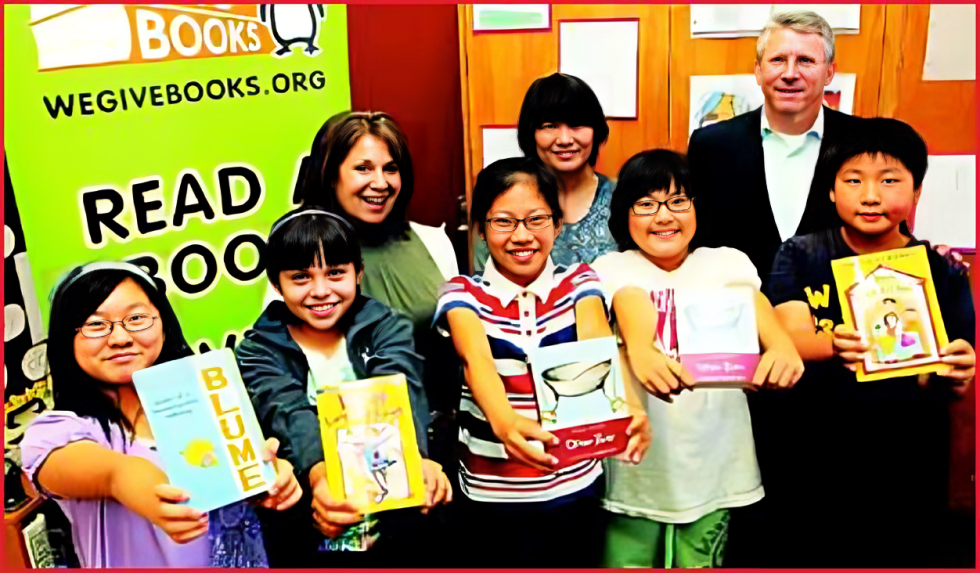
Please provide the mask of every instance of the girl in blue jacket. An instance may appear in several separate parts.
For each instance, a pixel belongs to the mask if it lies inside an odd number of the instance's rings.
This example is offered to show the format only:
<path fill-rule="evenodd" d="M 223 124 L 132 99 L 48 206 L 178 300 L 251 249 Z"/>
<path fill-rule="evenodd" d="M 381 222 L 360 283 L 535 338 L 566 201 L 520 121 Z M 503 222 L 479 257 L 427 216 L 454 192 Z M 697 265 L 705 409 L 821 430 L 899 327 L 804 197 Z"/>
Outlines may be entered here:
<path fill-rule="evenodd" d="M 384 525 L 392 512 L 387 512 L 382 523 L 361 514 L 347 502 L 336 501 L 329 494 L 316 404 L 316 389 L 326 381 L 351 381 L 389 374 L 403 374 L 407 379 L 417 440 L 422 457 L 426 458 L 428 406 L 421 380 L 422 362 L 414 347 L 411 321 L 359 291 L 363 265 L 359 243 L 352 226 L 339 216 L 316 208 L 301 208 L 284 215 L 272 227 L 264 255 L 268 278 L 284 300 L 271 302 L 235 351 L 243 377 L 264 432 L 280 440 L 279 456 L 293 463 L 309 505 L 297 504 L 300 510 L 284 518 L 267 514 L 264 521 L 268 545 L 282 547 L 282 555 L 269 554 L 270 566 L 331 566 L 380 564 L 381 553 L 376 549 L 367 554 L 342 554 L 349 551 L 363 551 L 376 544 L 393 546 L 399 531 Z M 427 490 L 424 511 L 440 503 L 448 503 L 452 497 L 450 482 L 439 464 L 424 458 L 422 465 Z M 313 506 L 312 522 L 305 508 Z"/>

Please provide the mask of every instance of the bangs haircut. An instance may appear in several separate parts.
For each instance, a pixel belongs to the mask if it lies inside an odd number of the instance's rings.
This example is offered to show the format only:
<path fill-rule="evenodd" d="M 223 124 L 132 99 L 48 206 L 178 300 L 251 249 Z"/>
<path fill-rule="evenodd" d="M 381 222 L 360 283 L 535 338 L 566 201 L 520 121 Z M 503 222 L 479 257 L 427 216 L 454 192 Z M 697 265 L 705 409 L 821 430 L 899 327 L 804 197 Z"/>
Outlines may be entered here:
<path fill-rule="evenodd" d="M 47 354 L 53 387 L 53 398 L 57 408 L 73 412 L 78 416 L 91 417 L 98 421 L 107 438 L 111 440 L 110 426 L 114 424 L 134 436 L 134 430 L 117 405 L 116 400 L 106 392 L 115 386 L 96 380 L 81 369 L 75 356 L 74 342 L 79 333 L 74 329 L 81 327 L 123 281 L 131 278 L 139 285 L 158 312 L 164 338 L 161 352 L 154 365 L 193 355 L 185 339 L 173 309 L 164 293 L 144 278 L 134 273 L 115 269 L 94 270 L 81 276 L 84 264 L 72 270 L 62 281 L 53 294 L 47 345 Z"/>
<path fill-rule="evenodd" d="M 296 217 L 288 221 L 271 233 L 265 250 L 266 272 L 270 282 L 278 288 L 280 273 L 285 270 L 302 270 L 316 266 L 332 267 L 353 263 L 356 272 L 363 270 L 363 262 L 360 245 L 352 227 L 345 222 L 324 214 L 309 214 Z M 302 208 L 285 214 L 280 220 L 310 210 Z"/>
<path fill-rule="evenodd" d="M 526 158 L 540 161 L 534 136 L 537 129 L 545 122 L 565 123 L 572 127 L 588 126 L 593 129 L 593 147 L 588 162 L 594 168 L 598 160 L 599 148 L 608 140 L 609 130 L 600 102 L 591 88 L 582 79 L 566 74 L 556 73 L 549 76 L 535 80 L 527 91 L 521 107 L 518 123 L 518 143 Z"/>
<path fill-rule="evenodd" d="M 890 118 L 863 118 L 847 132 L 846 137 L 840 137 L 821 154 L 816 170 L 820 186 L 827 191 L 834 190 L 838 172 L 849 160 L 866 155 L 873 160 L 881 156 L 898 161 L 912 174 L 915 189 L 920 189 L 928 167 L 928 150 L 925 142 L 919 134 L 908 124 L 899 120 Z"/>
<path fill-rule="evenodd" d="M 630 158 L 620 170 L 616 187 L 611 198 L 609 228 L 620 252 L 639 249 L 629 232 L 629 221 L 633 204 L 643 198 L 660 191 L 668 191 L 673 182 L 676 191 L 675 195 L 683 195 L 695 199 L 691 184 L 691 175 L 684 156 L 668 149 L 655 149 L 638 153 Z M 697 247 L 697 232 L 690 245 L 691 250 Z M 662 204 L 661 209 L 667 209 Z"/>
<path fill-rule="evenodd" d="M 536 188 L 551 210 L 553 226 L 558 224 L 564 218 L 559 199 L 561 183 L 555 174 L 539 162 L 526 158 L 508 158 L 493 162 L 479 173 L 472 194 L 472 203 L 470 215 L 471 225 L 481 233 L 485 233 L 485 227 L 487 216 L 495 200 L 516 185 L 529 179 Z"/>

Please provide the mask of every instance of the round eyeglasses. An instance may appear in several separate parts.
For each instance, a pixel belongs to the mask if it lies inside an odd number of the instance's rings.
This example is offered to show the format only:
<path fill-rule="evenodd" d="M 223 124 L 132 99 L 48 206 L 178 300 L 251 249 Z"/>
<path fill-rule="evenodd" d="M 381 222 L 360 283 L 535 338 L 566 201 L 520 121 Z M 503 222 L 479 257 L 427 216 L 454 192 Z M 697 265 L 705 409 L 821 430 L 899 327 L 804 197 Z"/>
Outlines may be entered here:
<path fill-rule="evenodd" d="M 632 212 L 638 216 L 652 216 L 659 212 L 661 205 L 665 205 L 670 212 L 681 212 L 689 210 L 693 204 L 693 198 L 685 196 L 676 196 L 667 199 L 666 201 L 657 201 L 650 199 L 643 199 L 634 203 L 632 207 Z"/>
<path fill-rule="evenodd" d="M 90 321 L 75 329 L 87 338 L 100 338 L 108 336 L 112 333 L 115 324 L 118 323 L 128 332 L 137 332 L 148 329 L 153 325 L 155 320 L 160 317 L 142 313 L 135 313 L 125 317 L 121 320 L 116 321 L 102 320 Z"/>
<path fill-rule="evenodd" d="M 499 232 L 512 232 L 516 230 L 519 224 L 523 223 L 529 231 L 541 230 L 550 226 L 552 221 L 553 215 L 549 214 L 547 215 L 535 215 L 521 219 L 502 217 L 498 217 L 486 219 L 492 229 Z"/>

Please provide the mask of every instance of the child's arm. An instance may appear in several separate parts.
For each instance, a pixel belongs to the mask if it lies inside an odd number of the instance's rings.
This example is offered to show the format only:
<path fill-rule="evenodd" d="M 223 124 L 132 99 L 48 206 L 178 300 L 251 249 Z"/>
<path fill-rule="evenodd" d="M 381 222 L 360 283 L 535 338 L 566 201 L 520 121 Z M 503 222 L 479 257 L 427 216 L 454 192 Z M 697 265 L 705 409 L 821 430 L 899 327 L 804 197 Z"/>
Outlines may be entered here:
<path fill-rule="evenodd" d="M 188 493 L 169 485 L 167 475 L 147 459 L 115 452 L 90 441 L 76 441 L 51 451 L 38 470 L 36 479 L 44 490 L 61 497 L 71 499 L 88 499 L 111 498 L 159 527 L 177 543 L 186 543 L 206 533 L 208 529 L 208 514 L 179 503 L 188 500 Z"/>
<path fill-rule="evenodd" d="M 617 291 L 613 298 L 613 308 L 622 338 L 626 347 L 629 364 L 637 379 L 648 392 L 668 402 L 672 401 L 670 395 L 679 393 L 686 386 L 694 386 L 693 377 L 678 363 L 667 357 L 653 345 L 656 336 L 657 312 L 647 291 L 639 287 L 627 286 Z"/>
<path fill-rule="evenodd" d="M 809 362 L 829 360 L 834 354 L 833 336 L 821 329 L 817 330 L 814 325 L 814 321 L 807 303 L 800 301 L 789 301 L 775 306 L 775 314 L 779 322 L 790 338 L 803 360 Z"/>
<path fill-rule="evenodd" d="M 543 431 L 537 422 L 515 412 L 508 402 L 502 381 L 496 370 L 485 329 L 474 311 L 468 308 L 458 307 L 447 310 L 446 317 L 454 345 L 463 365 L 465 379 L 473 394 L 475 400 L 486 416 L 494 433 L 501 441 L 510 455 L 529 466 L 544 470 L 552 470 L 558 459 L 527 443 L 529 438 L 557 446 L 558 439 L 550 433 Z"/>
<path fill-rule="evenodd" d="M 752 381 L 753 385 L 758 386 L 768 385 L 777 388 L 791 388 L 800 378 L 804 370 L 803 362 L 791 337 L 782 327 L 775 311 L 765 295 L 756 289 L 755 294 L 756 316 L 760 342 L 764 351 Z"/>
<path fill-rule="evenodd" d="M 600 297 L 589 295 L 578 300 L 575 307 L 577 340 L 585 340 L 613 336 L 607 317 L 603 301 Z"/>

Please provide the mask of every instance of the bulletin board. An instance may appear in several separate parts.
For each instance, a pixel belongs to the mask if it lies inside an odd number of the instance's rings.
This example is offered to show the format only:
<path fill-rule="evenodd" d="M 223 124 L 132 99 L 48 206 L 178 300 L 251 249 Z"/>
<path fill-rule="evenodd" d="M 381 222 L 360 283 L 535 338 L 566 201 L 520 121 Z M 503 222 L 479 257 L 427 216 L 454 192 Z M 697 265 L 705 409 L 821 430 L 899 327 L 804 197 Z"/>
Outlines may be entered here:
<path fill-rule="evenodd" d="M 608 141 L 601 149 L 596 170 L 614 179 L 624 162 L 639 150 L 668 146 L 668 109 L 669 5 L 553 5 L 551 29 L 546 30 L 482 33 L 473 33 L 473 5 L 460 5 L 459 10 L 461 75 L 465 139 L 467 194 L 468 204 L 476 174 L 483 168 L 482 128 L 486 126 L 507 126 L 516 125 L 524 95 L 533 80 L 559 71 L 559 22 L 571 20 L 604 20 L 639 19 L 639 42 L 638 113 L 636 119 L 607 119 L 610 130 Z"/>

